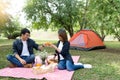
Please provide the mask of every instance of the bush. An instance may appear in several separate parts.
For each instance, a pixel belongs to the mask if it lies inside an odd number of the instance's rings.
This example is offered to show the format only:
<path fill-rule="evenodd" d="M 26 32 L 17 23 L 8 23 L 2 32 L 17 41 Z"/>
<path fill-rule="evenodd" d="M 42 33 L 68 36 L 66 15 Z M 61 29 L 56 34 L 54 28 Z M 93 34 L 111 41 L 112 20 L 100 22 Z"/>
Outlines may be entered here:
<path fill-rule="evenodd" d="M 20 32 L 15 32 L 11 35 L 8 35 L 7 38 L 10 39 L 16 39 L 19 35 L 20 37 Z"/>

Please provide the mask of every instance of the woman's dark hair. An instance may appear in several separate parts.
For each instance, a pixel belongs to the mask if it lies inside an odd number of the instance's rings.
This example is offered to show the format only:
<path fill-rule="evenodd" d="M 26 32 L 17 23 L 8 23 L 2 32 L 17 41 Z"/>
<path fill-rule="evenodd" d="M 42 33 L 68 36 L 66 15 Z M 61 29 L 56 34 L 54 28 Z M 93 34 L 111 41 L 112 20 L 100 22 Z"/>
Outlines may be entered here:
<path fill-rule="evenodd" d="M 62 37 L 63 41 L 63 42 L 68 41 L 68 39 L 66 31 L 63 29 L 59 29 L 58 34 L 58 35 Z"/>
<path fill-rule="evenodd" d="M 23 33 L 23 35 L 27 33 L 31 34 L 30 33 L 30 32 L 27 28 L 23 28 L 21 31 L 20 35 L 22 35 Z"/>

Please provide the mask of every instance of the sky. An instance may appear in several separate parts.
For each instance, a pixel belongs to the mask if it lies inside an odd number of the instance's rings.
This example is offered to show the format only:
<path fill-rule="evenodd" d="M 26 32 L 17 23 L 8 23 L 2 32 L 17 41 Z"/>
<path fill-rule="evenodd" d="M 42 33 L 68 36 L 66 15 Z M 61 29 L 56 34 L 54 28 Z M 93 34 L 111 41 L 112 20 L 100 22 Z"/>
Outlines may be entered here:
<path fill-rule="evenodd" d="M 27 23 L 26 22 L 25 18 L 24 17 L 25 15 L 22 11 L 23 8 L 25 4 L 25 0 L 9 0 L 10 2 L 10 6 L 6 11 L 14 17 L 17 16 L 21 17 L 20 18 L 20 22 L 23 24 Z"/>
<path fill-rule="evenodd" d="M 24 5 L 25 0 L 9 0 L 10 2 L 10 6 L 8 10 L 6 11 L 8 12 L 12 15 L 14 15 L 18 14 L 18 12 L 22 11 L 22 9 Z"/>

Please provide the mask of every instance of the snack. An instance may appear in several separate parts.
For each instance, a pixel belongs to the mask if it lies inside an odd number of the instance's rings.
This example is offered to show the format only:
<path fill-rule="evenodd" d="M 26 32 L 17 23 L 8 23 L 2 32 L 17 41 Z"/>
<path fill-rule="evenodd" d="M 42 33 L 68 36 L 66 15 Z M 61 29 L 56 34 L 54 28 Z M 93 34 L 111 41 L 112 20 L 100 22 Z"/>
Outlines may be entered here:
<path fill-rule="evenodd" d="M 47 62 L 48 64 L 57 63 L 58 63 L 58 61 L 54 59 L 48 59 Z"/>
<path fill-rule="evenodd" d="M 40 67 L 42 64 L 42 60 L 40 56 L 35 56 L 35 65 L 36 67 Z"/>
<path fill-rule="evenodd" d="M 54 72 L 57 65 L 57 63 L 53 63 L 47 66 L 43 65 L 40 67 L 34 67 L 32 68 L 32 72 L 37 75 L 39 74 L 43 74 L 47 73 Z"/>
<path fill-rule="evenodd" d="M 53 43 L 49 42 L 46 42 L 45 45 L 47 46 L 49 46 Z"/>
<path fill-rule="evenodd" d="M 43 65 L 38 63 L 34 65 L 37 67 L 39 67 Z"/>

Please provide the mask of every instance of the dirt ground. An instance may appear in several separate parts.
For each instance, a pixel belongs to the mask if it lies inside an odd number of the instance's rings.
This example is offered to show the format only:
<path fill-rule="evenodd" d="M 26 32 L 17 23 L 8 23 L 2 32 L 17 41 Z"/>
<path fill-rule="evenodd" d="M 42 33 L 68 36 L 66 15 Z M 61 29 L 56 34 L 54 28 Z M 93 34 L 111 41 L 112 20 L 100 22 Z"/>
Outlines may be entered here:
<path fill-rule="evenodd" d="M 111 48 L 107 48 L 105 49 L 101 49 L 97 51 L 107 52 L 111 53 L 120 54 L 120 49 L 118 48 L 119 49 Z"/>

